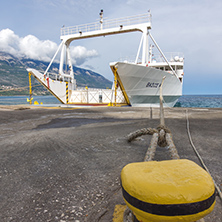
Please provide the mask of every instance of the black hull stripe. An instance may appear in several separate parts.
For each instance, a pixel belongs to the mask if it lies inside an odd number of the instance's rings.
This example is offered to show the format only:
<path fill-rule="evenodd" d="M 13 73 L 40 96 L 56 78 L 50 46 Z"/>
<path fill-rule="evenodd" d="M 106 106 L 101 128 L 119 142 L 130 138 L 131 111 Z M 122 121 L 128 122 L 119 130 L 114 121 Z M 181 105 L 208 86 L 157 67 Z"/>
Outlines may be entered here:
<path fill-rule="evenodd" d="M 122 191 L 124 199 L 131 205 L 134 207 L 147 213 L 164 216 L 175 216 L 190 215 L 199 213 L 211 207 L 215 200 L 215 190 L 212 196 L 205 200 L 193 203 L 177 204 L 153 204 L 142 201 L 130 195 L 122 186 Z"/>

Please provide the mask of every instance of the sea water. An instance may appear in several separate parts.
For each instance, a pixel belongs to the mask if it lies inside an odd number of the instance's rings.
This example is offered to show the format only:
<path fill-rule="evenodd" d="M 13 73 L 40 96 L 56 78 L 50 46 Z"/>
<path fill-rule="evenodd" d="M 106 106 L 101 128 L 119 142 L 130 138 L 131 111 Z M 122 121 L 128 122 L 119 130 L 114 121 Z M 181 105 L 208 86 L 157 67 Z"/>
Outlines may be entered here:
<path fill-rule="evenodd" d="M 178 102 L 176 103 L 175 107 L 192 107 L 213 108 L 222 108 L 222 95 L 183 95 L 183 96 L 179 98 Z M 27 101 L 28 96 L 0 96 L 0 105 L 17 105 L 30 104 Z M 59 100 L 58 100 L 53 96 L 33 96 L 33 102 L 36 101 L 40 104 L 41 103 L 43 103 L 43 105 L 53 105 L 57 106 L 61 104 Z"/>
<path fill-rule="evenodd" d="M 29 96 L 0 96 L 0 105 L 27 105 L 30 103 L 26 100 L 29 99 Z M 40 103 L 47 104 L 57 105 L 61 104 L 61 102 L 53 96 L 33 96 L 32 104 L 34 101 L 38 102 L 40 105 Z"/>
<path fill-rule="evenodd" d="M 176 107 L 194 107 L 211 108 L 222 108 L 222 95 L 185 95 L 181 97 L 180 97 L 178 101 L 175 106 Z"/>

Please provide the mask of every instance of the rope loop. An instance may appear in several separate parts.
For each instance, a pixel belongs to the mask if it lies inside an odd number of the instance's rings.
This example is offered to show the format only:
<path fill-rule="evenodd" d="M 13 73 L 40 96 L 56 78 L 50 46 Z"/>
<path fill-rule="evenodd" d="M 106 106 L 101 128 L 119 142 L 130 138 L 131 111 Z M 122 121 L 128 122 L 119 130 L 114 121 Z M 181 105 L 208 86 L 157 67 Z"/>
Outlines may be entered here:
<path fill-rule="evenodd" d="M 144 128 L 142 129 L 141 129 L 129 134 L 127 137 L 127 141 L 130 142 L 134 140 L 138 137 L 142 136 L 143 135 L 153 135 L 154 133 L 158 133 L 158 130 L 150 128 Z"/>

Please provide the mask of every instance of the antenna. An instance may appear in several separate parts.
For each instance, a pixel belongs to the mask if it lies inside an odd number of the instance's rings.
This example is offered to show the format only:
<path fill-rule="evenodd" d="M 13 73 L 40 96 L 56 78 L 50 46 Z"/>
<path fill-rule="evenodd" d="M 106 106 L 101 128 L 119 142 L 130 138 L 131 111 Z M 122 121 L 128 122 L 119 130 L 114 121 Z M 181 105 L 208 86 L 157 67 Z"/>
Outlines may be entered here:
<path fill-rule="evenodd" d="M 103 10 L 102 8 L 100 14 L 99 12 L 100 17 L 101 29 L 102 31 L 103 27 Z"/>
<path fill-rule="evenodd" d="M 150 22 L 152 22 L 152 18 L 151 9 L 150 10 L 149 8 L 148 13 L 150 20 Z"/>

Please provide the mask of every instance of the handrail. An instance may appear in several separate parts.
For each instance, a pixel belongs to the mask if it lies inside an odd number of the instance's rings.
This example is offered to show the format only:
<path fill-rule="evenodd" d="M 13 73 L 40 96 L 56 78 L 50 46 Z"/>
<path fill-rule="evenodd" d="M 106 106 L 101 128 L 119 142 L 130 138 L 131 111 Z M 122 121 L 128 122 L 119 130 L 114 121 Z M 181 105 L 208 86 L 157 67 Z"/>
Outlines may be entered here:
<path fill-rule="evenodd" d="M 116 19 L 112 19 L 108 20 L 104 19 L 102 23 L 101 22 L 97 22 L 80 25 L 73 26 L 69 27 L 62 27 L 61 30 L 61 36 L 76 34 L 82 32 L 86 32 L 97 31 L 103 29 L 115 28 L 120 26 L 126 26 L 145 23 L 151 22 L 151 16 L 150 12 L 148 15 L 147 13 L 145 14 L 137 15 L 126 17 Z"/>

